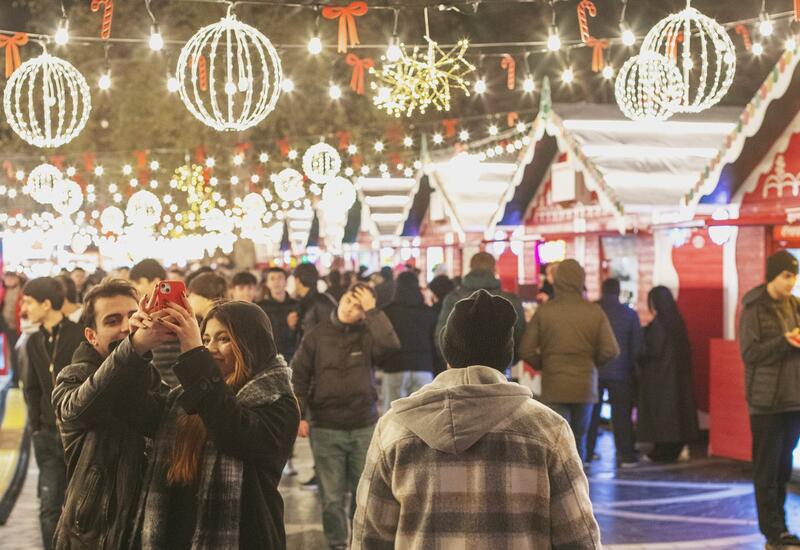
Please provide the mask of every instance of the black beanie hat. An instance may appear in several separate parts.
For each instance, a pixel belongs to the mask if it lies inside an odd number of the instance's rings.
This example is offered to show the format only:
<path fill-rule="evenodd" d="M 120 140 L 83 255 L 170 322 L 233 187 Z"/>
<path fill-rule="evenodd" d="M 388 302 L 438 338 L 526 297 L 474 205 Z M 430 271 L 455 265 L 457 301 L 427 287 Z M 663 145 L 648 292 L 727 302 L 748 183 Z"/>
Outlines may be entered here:
<path fill-rule="evenodd" d="M 779 251 L 769 257 L 768 256 L 766 267 L 766 281 L 769 283 L 785 271 L 788 271 L 796 275 L 798 274 L 798 260 L 790 253 L 785 250 L 779 250 Z"/>
<path fill-rule="evenodd" d="M 514 353 L 513 329 L 517 318 L 516 310 L 508 300 L 500 296 L 494 296 L 482 289 L 475 292 L 471 296 L 456 303 L 440 336 L 442 353 L 448 365 L 454 368 L 463 368 L 476 365 L 488 366 L 503 372 L 511 363 Z"/>

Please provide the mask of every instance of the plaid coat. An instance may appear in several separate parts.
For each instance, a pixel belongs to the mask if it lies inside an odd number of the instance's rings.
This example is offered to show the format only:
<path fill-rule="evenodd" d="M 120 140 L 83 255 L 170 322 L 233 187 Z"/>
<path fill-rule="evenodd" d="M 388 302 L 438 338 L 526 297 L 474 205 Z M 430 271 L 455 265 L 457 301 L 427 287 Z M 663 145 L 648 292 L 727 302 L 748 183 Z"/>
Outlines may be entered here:
<path fill-rule="evenodd" d="M 504 375 L 488 367 L 476 366 L 443 372 L 430 384 L 408 398 L 395 401 L 389 413 L 380 420 L 372 440 L 357 494 L 357 509 L 354 521 L 352 550 L 423 548 L 442 550 L 471 548 L 504 549 L 601 549 L 600 538 L 589 497 L 588 486 L 568 423 L 544 406 L 532 400 L 529 389 L 506 381 Z"/>

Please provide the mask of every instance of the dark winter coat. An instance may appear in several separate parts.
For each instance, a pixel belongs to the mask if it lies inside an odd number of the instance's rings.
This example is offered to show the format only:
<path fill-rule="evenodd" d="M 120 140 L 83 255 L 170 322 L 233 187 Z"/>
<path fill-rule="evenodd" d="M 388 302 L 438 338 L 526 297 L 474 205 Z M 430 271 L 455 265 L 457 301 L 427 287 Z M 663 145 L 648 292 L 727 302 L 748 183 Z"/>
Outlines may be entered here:
<path fill-rule="evenodd" d="M 340 322 L 335 312 L 326 320 L 310 331 L 303 339 L 292 361 L 293 383 L 304 420 L 310 418 L 312 425 L 322 428 L 346 430 L 368 427 L 378 420 L 376 383 L 373 368 L 375 364 L 380 364 L 389 352 L 400 349 L 400 343 L 387 316 L 378 309 L 368 312 L 363 322 L 349 325 Z"/>
<path fill-rule="evenodd" d="M 699 432 L 692 371 L 691 355 L 688 340 L 670 332 L 657 316 L 646 328 L 644 334 L 643 354 L 640 363 L 639 398 L 637 439 L 644 442 L 665 443 L 678 443 L 689 442 L 697 439 Z"/>
<path fill-rule="evenodd" d="M 618 356 L 619 349 L 608 319 L 600 306 L 583 298 L 582 294 L 585 281 L 585 271 L 575 260 L 566 260 L 560 264 L 555 281 L 555 298 L 539 306 L 526 329 L 519 346 L 519 353 L 521 358 L 542 371 L 542 400 L 546 403 L 598 403 L 598 367 L 607 363 Z"/>
<path fill-rule="evenodd" d="M 22 374 L 23 392 L 27 406 L 29 426 L 33 433 L 43 429 L 56 430 L 56 420 L 51 397 L 57 376 L 65 367 L 71 363 L 74 352 L 84 340 L 84 328 L 64 317 L 62 321 L 54 327 L 53 338 L 54 351 L 52 359 L 47 346 L 48 333 L 42 328 L 30 335 L 26 343 L 25 352 L 27 367 Z"/>
<path fill-rule="evenodd" d="M 741 356 L 745 365 L 745 393 L 751 414 L 778 412 L 800 409 L 800 351 L 792 347 L 783 335 L 794 326 L 787 326 L 780 316 L 776 308 L 776 302 L 767 294 L 766 285 L 760 285 L 747 293 L 743 299 L 743 308 L 740 319 L 739 335 Z M 790 298 L 796 317 L 800 320 L 800 301 L 795 296 Z"/>
<path fill-rule="evenodd" d="M 402 287 L 398 286 L 394 300 L 387 306 L 383 310 L 390 321 L 402 346 L 400 351 L 389 354 L 381 365 L 382 371 L 389 372 L 416 371 L 421 372 L 433 372 L 435 352 L 434 341 L 434 332 L 437 319 L 432 308 L 425 304 L 421 294 L 417 292 L 418 296 L 400 291 Z"/>
<path fill-rule="evenodd" d="M 289 328 L 287 318 L 290 313 L 298 310 L 298 301 L 286 295 L 286 299 L 281 303 L 268 297 L 257 304 L 262 308 L 269 318 L 272 328 L 273 334 L 278 351 L 284 358 L 288 362 L 290 362 L 295 352 L 297 345 L 297 336 L 296 332 Z"/>
<path fill-rule="evenodd" d="M 599 367 L 599 377 L 601 381 L 634 382 L 636 362 L 641 352 L 642 340 L 642 329 L 638 315 L 635 310 L 621 303 L 618 296 L 605 296 L 598 302 L 608 318 L 620 351 L 617 357 Z"/>
<path fill-rule="evenodd" d="M 65 503 L 55 534 L 54 549 L 94 550 L 126 548 L 129 543 L 145 465 L 145 438 L 154 436 L 168 388 L 162 385 L 157 370 L 149 363 L 150 355 L 142 358 L 134 351 L 130 337 L 121 341 L 105 360 L 89 343 L 83 342 L 74 354 L 72 363 L 59 373 L 53 396 L 53 405 L 64 445 L 68 479 Z"/>
<path fill-rule="evenodd" d="M 213 358 L 205 347 L 199 347 L 181 355 L 174 369 L 181 384 L 170 393 L 154 447 L 154 455 L 146 476 L 145 491 L 140 507 L 141 542 L 144 550 L 165 548 L 168 539 L 171 489 L 166 480 L 177 419 L 180 414 L 199 414 L 207 430 L 208 437 L 203 453 L 194 502 L 197 513 L 194 533 L 187 536 L 192 541 L 192 548 L 284 549 L 286 545 L 283 516 L 284 508 L 278 485 L 297 433 L 299 410 L 291 387 L 290 372 L 283 360 L 277 357 L 254 374 L 253 378 L 237 392 L 225 383 Z"/>
<path fill-rule="evenodd" d="M 479 270 L 471 271 L 463 278 L 462 285 L 451 292 L 443 299 L 435 330 L 435 343 L 441 355 L 439 336 L 446 325 L 449 316 L 457 302 L 463 299 L 468 298 L 477 290 L 483 289 L 493 295 L 501 296 L 509 300 L 514 307 L 517 315 L 517 319 L 514 328 L 514 335 L 515 349 L 520 341 L 525 330 L 525 317 L 521 302 L 515 294 L 503 291 L 500 282 L 492 272 Z M 518 360 L 515 353 L 514 361 Z"/>
<path fill-rule="evenodd" d="M 313 289 L 298 302 L 299 323 L 296 337 L 297 337 L 298 346 L 302 337 L 320 323 L 328 319 L 332 312 L 336 310 L 337 305 L 334 299 L 326 293 L 321 293 Z"/>

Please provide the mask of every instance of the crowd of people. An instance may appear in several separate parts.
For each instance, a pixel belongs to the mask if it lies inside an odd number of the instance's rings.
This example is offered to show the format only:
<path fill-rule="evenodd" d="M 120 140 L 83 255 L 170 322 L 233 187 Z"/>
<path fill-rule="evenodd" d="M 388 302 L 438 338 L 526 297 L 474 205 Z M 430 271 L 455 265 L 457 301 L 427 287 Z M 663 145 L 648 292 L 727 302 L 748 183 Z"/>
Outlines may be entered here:
<path fill-rule="evenodd" d="M 309 438 L 315 469 L 308 485 L 318 485 L 325 538 L 330 548 L 600 548 L 599 530 L 592 511 L 585 472 L 595 458 L 604 400 L 608 396 L 618 468 L 635 468 L 641 460 L 676 461 L 699 436 L 688 331 L 670 289 L 655 286 L 647 297 L 652 320 L 644 329 L 635 310 L 620 301 L 620 281 L 606 279 L 598 303 L 586 299 L 586 272 L 575 259 L 548 265 L 535 308 L 525 308 L 517 296 L 502 289 L 491 253 L 479 252 L 471 258 L 468 272 L 457 281 L 442 274 L 427 282 L 412 265 L 368 274 L 334 270 L 322 277 L 314 264 L 300 263 L 291 272 L 276 265 L 260 273 L 201 267 L 189 273 L 149 259 L 109 274 L 80 270 L 26 280 L 19 273 L 4 273 L 1 329 L 12 352 L 13 383 L 22 386 L 39 474 L 40 524 L 45 548 L 286 548 L 280 478 L 297 473 L 291 461 L 296 437 Z M 786 526 L 784 507 L 792 452 L 800 434 L 800 371 L 782 366 L 800 357 L 800 303 L 791 294 L 798 272 L 797 260 L 781 252 L 767 263 L 767 283 L 746 295 L 742 317 L 742 346 L 754 438 L 755 483 L 760 527 L 774 549 L 800 544 Z M 515 382 L 513 366 L 522 359 L 541 374 L 541 396 Z M 164 282 L 180 281 L 186 288 L 176 300 L 157 305 L 152 296 Z"/>

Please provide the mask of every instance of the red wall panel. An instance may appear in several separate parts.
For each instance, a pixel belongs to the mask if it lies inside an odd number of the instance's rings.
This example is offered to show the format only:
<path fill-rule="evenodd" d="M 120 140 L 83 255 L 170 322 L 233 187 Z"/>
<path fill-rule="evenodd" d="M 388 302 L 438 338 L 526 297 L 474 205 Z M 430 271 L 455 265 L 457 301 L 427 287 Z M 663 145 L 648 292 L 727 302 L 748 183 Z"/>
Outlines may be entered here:
<path fill-rule="evenodd" d="M 741 359 L 737 341 L 713 339 L 710 346 L 711 365 L 710 378 L 712 389 L 710 397 L 710 440 L 709 453 L 713 455 L 747 461 L 751 461 L 751 435 L 748 412 L 744 395 L 744 367 Z"/>

